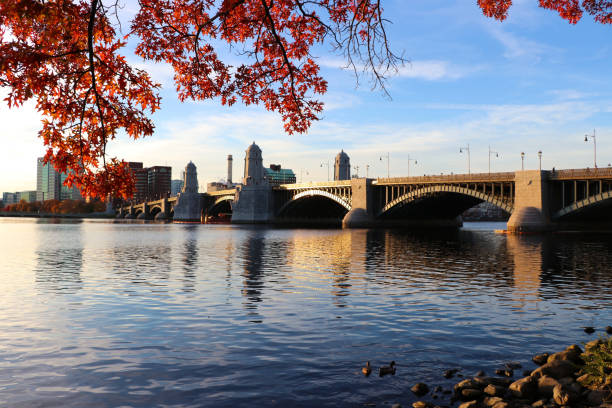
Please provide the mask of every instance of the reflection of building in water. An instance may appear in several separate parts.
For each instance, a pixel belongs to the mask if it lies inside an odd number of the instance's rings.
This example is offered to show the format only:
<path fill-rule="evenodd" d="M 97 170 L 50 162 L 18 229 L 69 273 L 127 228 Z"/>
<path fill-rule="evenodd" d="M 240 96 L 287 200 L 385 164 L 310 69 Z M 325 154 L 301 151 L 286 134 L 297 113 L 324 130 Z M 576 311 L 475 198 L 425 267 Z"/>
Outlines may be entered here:
<path fill-rule="evenodd" d="M 262 265 L 263 263 L 265 244 L 265 230 L 253 230 L 250 235 L 245 240 L 245 253 L 243 257 L 245 263 L 244 268 L 244 281 L 242 293 L 247 299 L 246 304 L 246 309 L 257 309 L 257 304 L 262 301 L 263 279 Z M 255 314 L 258 312 L 254 311 L 250 314 Z"/>
<path fill-rule="evenodd" d="M 507 249 L 513 260 L 514 267 L 513 272 L 514 283 L 513 298 L 518 301 L 523 305 L 539 301 L 539 293 L 543 268 L 544 251 L 546 247 L 545 242 L 542 237 L 538 237 L 520 236 L 512 234 L 507 236 Z"/>
<path fill-rule="evenodd" d="M 182 260 L 183 262 L 183 274 L 184 278 L 183 289 L 184 292 L 192 292 L 194 291 L 196 275 L 194 274 L 197 267 L 198 259 L 197 234 L 197 226 L 190 225 L 185 228 L 186 235 L 184 245 L 184 252 Z"/>
<path fill-rule="evenodd" d="M 69 228 L 60 230 L 55 234 L 51 234 L 47 230 L 40 236 L 54 236 L 54 240 L 50 241 L 38 242 L 38 247 L 36 251 L 36 265 L 35 270 L 36 282 L 45 290 L 56 293 L 75 293 L 84 286 L 81 277 L 83 265 L 83 255 L 82 232 L 81 224 L 75 224 L 73 228 Z M 40 229 L 55 228 L 49 225 L 39 224 Z"/>

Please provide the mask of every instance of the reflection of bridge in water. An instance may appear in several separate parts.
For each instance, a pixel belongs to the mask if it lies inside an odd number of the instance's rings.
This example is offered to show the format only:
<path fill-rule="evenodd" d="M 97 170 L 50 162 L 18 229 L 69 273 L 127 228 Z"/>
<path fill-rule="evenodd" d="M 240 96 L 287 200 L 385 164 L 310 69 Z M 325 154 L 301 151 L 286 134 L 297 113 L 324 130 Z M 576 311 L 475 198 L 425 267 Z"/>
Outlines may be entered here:
<path fill-rule="evenodd" d="M 537 230 L 560 227 L 585 227 L 611 221 L 612 193 L 612 168 L 552 171 L 520 171 L 516 172 L 371 179 L 362 178 L 348 180 L 311 183 L 255 186 L 245 183 L 234 189 L 199 194 L 198 213 L 191 218 L 198 221 L 202 217 L 234 212 L 231 222 L 286 223 L 299 223 L 333 225 L 343 224 L 349 227 L 390 226 L 455 226 L 460 224 L 459 216 L 466 210 L 482 202 L 487 202 L 502 209 L 511 215 L 508 225 L 509 229 L 526 230 Z M 173 197 L 120 208 L 121 216 L 147 218 L 172 218 L 178 199 Z M 237 206 L 241 212 L 241 217 L 234 216 Z"/>

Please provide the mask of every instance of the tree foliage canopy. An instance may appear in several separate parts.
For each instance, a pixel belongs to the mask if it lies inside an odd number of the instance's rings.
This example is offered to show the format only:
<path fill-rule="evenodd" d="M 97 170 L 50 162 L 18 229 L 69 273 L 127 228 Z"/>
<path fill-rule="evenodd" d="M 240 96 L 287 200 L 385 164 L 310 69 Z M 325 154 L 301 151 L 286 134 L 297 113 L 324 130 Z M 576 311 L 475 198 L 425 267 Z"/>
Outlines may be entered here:
<path fill-rule="evenodd" d="M 123 35 L 117 15 L 118 0 L 0 0 L 0 85 L 8 88 L 8 106 L 18 106 L 33 98 L 44 120 L 40 136 L 47 148 L 45 159 L 58 170 L 70 174 L 66 183 L 77 185 L 85 195 L 104 196 L 110 193 L 127 198 L 133 195 L 133 181 L 126 163 L 115 158 L 107 158 L 106 145 L 122 130 L 135 139 L 153 134 L 154 126 L 148 115 L 160 107 L 159 87 L 146 72 L 130 65 L 121 53 L 130 37 L 137 41 L 136 54 L 144 59 L 171 64 L 180 101 L 219 98 L 222 104 L 260 104 L 280 114 L 287 132 L 305 132 L 322 111 L 323 105 L 316 97 L 326 92 L 327 84 L 311 51 L 315 45 L 329 43 L 346 58 L 347 67 L 371 73 L 375 85 L 384 89 L 385 80 L 404 60 L 390 50 L 381 0 L 138 0 L 138 12 L 130 23 L 129 33 Z M 576 23 L 586 11 L 602 24 L 612 23 L 612 0 L 538 0 L 541 7 L 554 10 L 571 23 Z M 501 20 L 506 18 L 512 0 L 477 0 L 485 15 Z M 224 44 L 248 61 L 235 67 L 220 57 L 218 47 Z"/>

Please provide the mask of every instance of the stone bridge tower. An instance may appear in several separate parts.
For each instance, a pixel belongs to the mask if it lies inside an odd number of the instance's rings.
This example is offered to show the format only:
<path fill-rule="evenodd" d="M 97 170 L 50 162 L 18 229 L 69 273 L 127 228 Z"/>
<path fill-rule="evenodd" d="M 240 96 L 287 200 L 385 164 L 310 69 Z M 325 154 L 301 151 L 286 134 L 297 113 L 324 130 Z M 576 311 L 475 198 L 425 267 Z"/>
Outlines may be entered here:
<path fill-rule="evenodd" d="M 265 223 L 271 221 L 274 217 L 274 205 L 272 189 L 265 176 L 262 153 L 261 149 L 254 143 L 247 148 L 245 155 L 245 162 L 244 177 L 241 185 L 237 187 L 232 212 L 232 223 Z"/>
<path fill-rule="evenodd" d="M 350 158 L 343 150 L 339 153 L 338 153 L 335 159 L 334 170 L 334 181 L 343 180 L 350 180 Z"/>
<path fill-rule="evenodd" d="M 174 210 L 174 221 L 201 221 L 201 197 L 198 191 L 198 183 L 196 166 L 190 161 L 185 168 L 185 177 L 183 189 L 178 195 L 176 204 Z"/>

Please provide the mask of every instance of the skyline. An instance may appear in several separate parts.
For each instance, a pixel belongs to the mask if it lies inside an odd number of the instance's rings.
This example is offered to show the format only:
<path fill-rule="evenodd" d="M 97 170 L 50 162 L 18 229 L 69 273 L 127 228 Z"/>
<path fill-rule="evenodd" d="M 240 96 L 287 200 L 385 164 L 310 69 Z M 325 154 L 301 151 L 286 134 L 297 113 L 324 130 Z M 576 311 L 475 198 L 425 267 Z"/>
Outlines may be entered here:
<path fill-rule="evenodd" d="M 379 158 L 390 152 L 390 173 L 392 177 L 407 175 L 408 155 L 419 163 L 410 165 L 410 175 L 467 173 L 467 156 L 459 153 L 459 148 L 470 144 L 472 173 L 488 171 L 488 145 L 501 156 L 491 160 L 491 172 L 520 170 L 521 164 L 520 152 L 525 151 L 525 169 L 538 169 L 537 150 L 543 150 L 542 169 L 593 167 L 593 144 L 591 138 L 586 144 L 583 137 L 596 129 L 598 166 L 605 167 L 612 159 L 612 90 L 609 77 L 612 72 L 612 48 L 609 44 L 610 27 L 594 23 L 587 15 L 573 27 L 555 13 L 541 9 L 527 1 L 515 2 L 507 21 L 501 23 L 484 17 L 476 4 L 438 1 L 407 6 L 400 1 L 389 1 L 385 14 L 395 23 L 390 28 L 391 46 L 413 61 L 387 82 L 392 100 L 371 89 L 364 78 L 356 90 L 354 74 L 340 69 L 342 60 L 323 48 L 318 53 L 323 75 L 329 81 L 329 92 L 321 99 L 327 103 L 321 119 L 304 135 L 285 135 L 280 116 L 259 107 L 222 107 L 218 101 L 178 103 L 172 84 L 172 74 L 167 66 L 144 63 L 127 52 L 128 59 L 149 71 L 155 80 L 162 83 L 162 109 L 153 116 L 157 131 L 153 137 L 129 142 L 122 136 L 108 147 L 110 154 L 128 161 L 142 161 L 146 166 L 168 165 L 173 167 L 173 179 L 179 178 L 181 171 L 190 160 L 197 166 L 200 190 L 204 192 L 206 183 L 225 177 L 227 154 L 234 155 L 234 181 L 242 179 L 244 150 L 254 141 L 262 148 L 265 166 L 274 163 L 293 170 L 300 181 L 325 181 L 328 169 L 320 164 L 329 161 L 342 149 L 350 156 L 352 166 L 359 166 L 359 176 L 365 176 L 365 165 L 370 164 L 370 177 L 386 177 L 387 163 Z M 3 101 L 0 107 L 3 144 L 0 154 L 0 191 L 22 191 L 36 188 L 36 158 L 44 154 L 42 142 L 35 136 L 41 120 L 29 102 L 25 108 L 9 109 Z"/>

